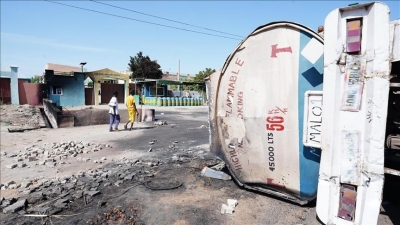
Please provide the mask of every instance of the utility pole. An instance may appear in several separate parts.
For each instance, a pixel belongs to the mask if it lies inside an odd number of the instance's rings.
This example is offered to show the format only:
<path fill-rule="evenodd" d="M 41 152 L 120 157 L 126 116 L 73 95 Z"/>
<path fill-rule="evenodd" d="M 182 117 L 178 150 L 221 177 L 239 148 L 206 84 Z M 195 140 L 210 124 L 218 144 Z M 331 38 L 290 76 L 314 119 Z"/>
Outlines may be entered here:
<path fill-rule="evenodd" d="M 180 60 L 178 60 L 178 75 L 177 78 L 178 76 L 178 81 L 180 81 Z M 180 91 L 181 87 L 180 89 L 180 85 L 178 85 L 178 91 Z"/>
<path fill-rule="evenodd" d="M 83 66 L 87 64 L 87 62 L 81 62 L 80 64 L 82 69 L 82 74 L 83 72 Z"/>

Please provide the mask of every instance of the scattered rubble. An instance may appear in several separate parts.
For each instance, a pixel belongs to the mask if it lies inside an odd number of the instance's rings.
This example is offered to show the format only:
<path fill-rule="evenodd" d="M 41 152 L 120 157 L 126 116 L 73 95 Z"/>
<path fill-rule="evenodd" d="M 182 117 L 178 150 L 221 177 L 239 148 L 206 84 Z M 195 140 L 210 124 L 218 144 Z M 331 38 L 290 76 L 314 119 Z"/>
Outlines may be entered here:
<path fill-rule="evenodd" d="M 31 214 L 40 212 L 48 214 L 56 214 L 70 207 L 78 198 L 86 204 L 92 201 L 97 196 L 102 194 L 102 190 L 111 186 L 120 186 L 126 183 L 132 183 L 136 185 L 142 184 L 148 188 L 154 190 L 166 190 L 179 188 L 183 183 L 174 179 L 158 177 L 159 172 L 162 165 L 172 164 L 172 168 L 180 168 L 182 163 L 189 163 L 194 159 L 198 159 L 204 152 L 200 150 L 191 154 L 187 153 L 175 153 L 172 157 L 167 157 L 140 159 L 128 159 L 124 157 L 109 164 L 101 169 L 89 169 L 85 171 L 79 171 L 75 174 L 71 176 L 55 177 L 55 178 L 24 180 L 19 184 L 12 180 L 2 184 L 2 189 L 17 189 L 20 194 L 20 198 L 1 199 L 1 203 L 0 208 L 3 213 Z M 94 144 L 82 142 L 64 141 L 52 144 L 44 143 L 43 147 L 33 146 L 26 148 L 28 154 L 16 155 L 26 159 L 33 156 L 45 159 L 37 164 L 52 165 L 61 159 L 54 159 L 55 156 L 61 156 L 65 155 L 70 158 L 73 154 L 83 154 L 83 150 L 103 149 L 111 146 L 103 144 Z M 214 166 L 222 161 L 214 158 L 211 163 L 203 163 L 202 165 Z M 86 158 L 77 157 L 77 160 L 89 160 Z M 200 167 L 194 165 L 194 169 Z M 101 161 L 106 160 L 104 156 Z"/>
<path fill-rule="evenodd" d="M 36 165 L 45 165 L 48 167 L 54 167 L 63 160 L 69 157 L 77 157 L 78 162 L 79 161 L 87 162 L 90 161 L 90 158 L 83 158 L 76 156 L 86 154 L 93 152 L 99 151 L 105 148 L 111 148 L 111 146 L 107 144 L 99 143 L 93 143 L 81 141 L 68 141 L 62 140 L 58 143 L 43 143 L 43 146 L 34 145 L 25 148 L 25 151 L 21 151 L 17 154 L 12 152 L 3 152 L 2 155 L 9 158 L 16 157 L 16 160 L 19 164 L 16 163 L 5 166 L 9 169 L 22 168 L 27 166 L 26 162 L 30 162 L 37 161 L 39 157 L 43 160 L 38 161 Z M 98 160 L 93 161 L 98 163 Z"/>
<path fill-rule="evenodd" d="M 232 199 L 228 199 L 227 202 L 227 204 L 222 204 L 221 210 L 221 214 L 233 214 L 235 208 L 238 202 L 236 201 L 238 200 Z"/>
<path fill-rule="evenodd" d="M 158 121 L 153 123 L 155 124 L 153 125 L 157 126 L 168 125 L 166 121 Z"/>
<path fill-rule="evenodd" d="M 12 165 L 6 165 L 6 168 L 11 169 L 15 168 L 19 165 L 15 164 L 10 164 Z"/>
<path fill-rule="evenodd" d="M 217 171 L 221 171 L 224 167 L 225 168 L 226 165 L 224 161 L 221 161 L 221 162 L 214 166 L 210 167 L 212 169 Z"/>
<path fill-rule="evenodd" d="M 3 213 L 14 213 L 25 207 L 27 202 L 26 199 L 19 199 L 16 203 L 12 204 L 9 206 L 3 209 Z"/>
<path fill-rule="evenodd" d="M 201 175 L 207 177 L 218 179 L 225 180 L 231 180 L 231 176 L 221 171 L 217 171 L 207 167 L 204 167 L 202 171 L 201 170 Z"/>

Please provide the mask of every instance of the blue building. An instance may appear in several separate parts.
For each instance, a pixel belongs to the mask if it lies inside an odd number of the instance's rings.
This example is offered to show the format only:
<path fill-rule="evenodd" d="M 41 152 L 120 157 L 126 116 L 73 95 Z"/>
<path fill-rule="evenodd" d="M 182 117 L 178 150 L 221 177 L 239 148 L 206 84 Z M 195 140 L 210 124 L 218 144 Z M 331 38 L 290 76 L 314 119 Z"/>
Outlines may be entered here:
<path fill-rule="evenodd" d="M 84 77 L 84 73 L 80 72 L 69 72 L 55 73 L 54 70 L 45 70 L 45 83 L 47 84 L 48 92 L 49 99 L 57 106 L 80 106 L 85 105 L 85 94 Z"/>
<path fill-rule="evenodd" d="M 9 103 L 17 105 L 19 104 L 18 80 L 18 67 L 16 66 L 10 66 L 11 70 L 12 71 L 0 71 L 0 98 L 3 103 Z"/>

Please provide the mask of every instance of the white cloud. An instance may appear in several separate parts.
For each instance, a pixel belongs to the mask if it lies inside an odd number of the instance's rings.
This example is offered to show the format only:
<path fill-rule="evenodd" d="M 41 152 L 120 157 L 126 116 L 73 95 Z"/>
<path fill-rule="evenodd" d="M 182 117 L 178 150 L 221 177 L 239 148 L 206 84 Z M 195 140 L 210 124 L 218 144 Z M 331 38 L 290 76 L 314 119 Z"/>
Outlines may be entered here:
<path fill-rule="evenodd" d="M 60 48 L 64 48 L 77 50 L 81 51 L 100 52 L 108 52 L 108 50 L 106 49 L 101 48 L 87 47 L 75 45 L 65 44 L 58 42 L 60 41 L 37 37 L 24 35 L 9 33 L 1 32 L 1 37 L 2 41 L 5 40 L 17 42 L 21 42 L 37 44 L 50 46 Z"/>

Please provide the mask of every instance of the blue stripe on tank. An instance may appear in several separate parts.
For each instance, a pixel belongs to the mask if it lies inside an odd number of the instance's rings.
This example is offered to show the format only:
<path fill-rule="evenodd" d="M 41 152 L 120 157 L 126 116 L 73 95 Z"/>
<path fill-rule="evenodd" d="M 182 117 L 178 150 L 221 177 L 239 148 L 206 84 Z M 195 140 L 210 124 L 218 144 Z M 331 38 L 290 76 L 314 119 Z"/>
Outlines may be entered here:
<path fill-rule="evenodd" d="M 315 198 L 317 191 L 320 157 L 320 149 L 315 149 L 303 146 L 302 140 L 303 136 L 304 101 L 304 92 L 311 90 L 322 90 L 323 56 L 322 56 L 313 64 L 300 53 L 302 51 L 313 37 L 312 35 L 303 31 L 300 31 L 299 67 L 298 88 L 298 101 L 299 123 L 299 153 L 300 175 L 300 197 L 306 199 Z"/>

